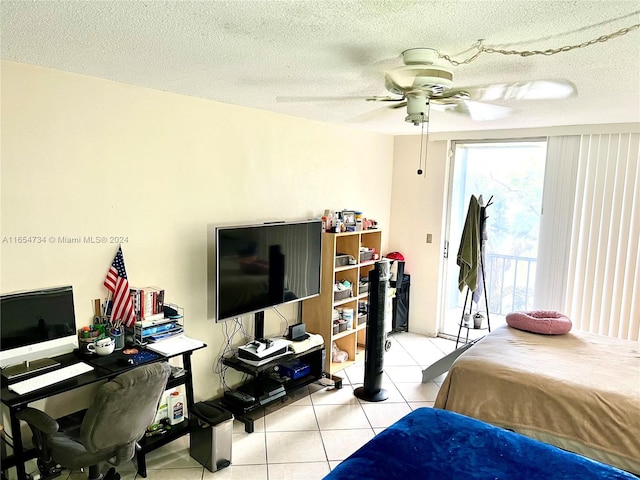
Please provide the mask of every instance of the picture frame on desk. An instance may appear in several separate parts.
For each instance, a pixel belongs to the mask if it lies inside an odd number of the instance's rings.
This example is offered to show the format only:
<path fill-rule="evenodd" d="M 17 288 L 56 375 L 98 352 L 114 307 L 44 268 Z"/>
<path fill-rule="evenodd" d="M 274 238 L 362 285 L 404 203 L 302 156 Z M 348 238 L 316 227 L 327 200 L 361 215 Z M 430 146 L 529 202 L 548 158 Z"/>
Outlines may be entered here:
<path fill-rule="evenodd" d="M 355 211 L 344 210 L 342 211 L 342 215 L 343 223 L 347 226 L 356 226 Z"/>

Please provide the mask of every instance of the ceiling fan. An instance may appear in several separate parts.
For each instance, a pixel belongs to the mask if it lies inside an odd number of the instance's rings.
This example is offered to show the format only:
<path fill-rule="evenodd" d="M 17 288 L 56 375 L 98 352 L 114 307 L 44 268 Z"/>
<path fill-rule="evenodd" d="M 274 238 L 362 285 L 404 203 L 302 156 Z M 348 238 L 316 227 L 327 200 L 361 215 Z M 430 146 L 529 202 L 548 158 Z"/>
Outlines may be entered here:
<path fill-rule="evenodd" d="M 370 101 L 390 101 L 397 102 L 392 108 L 407 107 L 407 115 L 404 120 L 417 125 L 428 121 L 428 106 L 434 105 L 449 111 L 464 114 L 475 120 L 491 120 L 505 117 L 511 113 L 511 108 L 484 102 L 507 100 L 533 100 L 566 98 L 576 95 L 576 87 L 568 80 L 538 80 L 453 88 L 453 72 L 448 68 L 435 64 L 439 57 L 438 51 L 427 48 L 414 48 L 402 52 L 402 58 L 404 65 L 387 71 L 384 77 L 386 90 L 400 97 L 369 97 Z"/>
<path fill-rule="evenodd" d="M 406 107 L 407 111 L 405 121 L 417 125 L 428 122 L 430 105 L 449 111 L 469 116 L 474 120 L 492 120 L 505 117 L 512 111 L 509 107 L 487 103 L 504 100 L 527 100 L 562 99 L 576 95 L 576 86 L 566 80 L 540 80 L 461 87 L 453 88 L 453 72 L 449 68 L 436 64 L 440 54 L 435 50 L 428 48 L 412 48 L 401 53 L 403 65 L 387 71 L 384 76 L 385 87 L 393 96 L 380 96 L 354 97 L 371 101 L 395 103 L 388 108 L 396 109 Z M 344 100 L 346 97 L 278 97 L 278 101 L 293 101 Z"/>

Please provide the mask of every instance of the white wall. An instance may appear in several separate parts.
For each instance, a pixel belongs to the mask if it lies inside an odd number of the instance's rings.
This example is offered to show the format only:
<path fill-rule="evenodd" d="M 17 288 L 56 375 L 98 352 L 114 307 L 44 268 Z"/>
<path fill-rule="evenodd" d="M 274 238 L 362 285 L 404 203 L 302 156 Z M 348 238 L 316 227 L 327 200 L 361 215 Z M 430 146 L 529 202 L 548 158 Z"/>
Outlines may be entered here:
<path fill-rule="evenodd" d="M 0 292 L 68 284 L 74 285 L 77 327 L 91 323 L 93 299 L 107 295 L 102 284 L 118 244 L 62 244 L 59 237 L 126 236 L 122 245 L 130 283 L 135 286 L 157 285 L 166 289 L 168 301 L 184 306 L 186 333 L 207 343 L 209 347 L 194 354 L 195 394 L 198 401 L 220 393 L 220 381 L 212 370 L 223 341 L 222 326 L 207 317 L 207 225 L 307 218 L 321 215 L 324 209 L 360 209 L 384 228 L 383 245 L 386 249 L 390 219 L 393 137 L 325 124 L 11 62 L 2 62 L 2 122 Z M 18 244 L 3 240 L 25 235 L 55 239 L 43 244 Z M 267 312 L 266 333 L 279 333 L 284 325 L 274 312 Z M 288 306 L 281 311 L 294 320 L 297 308 Z"/>
<path fill-rule="evenodd" d="M 442 267 L 443 239 L 443 225 L 447 177 L 448 173 L 447 150 L 448 143 L 444 141 L 429 142 L 427 153 L 426 167 L 423 161 L 423 175 L 417 175 L 420 149 L 420 136 L 403 136 L 395 138 L 393 181 L 389 251 L 400 251 L 405 258 L 405 272 L 411 274 L 409 331 L 432 336 L 436 336 L 440 297 L 440 274 Z M 432 242 L 427 244 L 427 234 L 432 234 Z"/>

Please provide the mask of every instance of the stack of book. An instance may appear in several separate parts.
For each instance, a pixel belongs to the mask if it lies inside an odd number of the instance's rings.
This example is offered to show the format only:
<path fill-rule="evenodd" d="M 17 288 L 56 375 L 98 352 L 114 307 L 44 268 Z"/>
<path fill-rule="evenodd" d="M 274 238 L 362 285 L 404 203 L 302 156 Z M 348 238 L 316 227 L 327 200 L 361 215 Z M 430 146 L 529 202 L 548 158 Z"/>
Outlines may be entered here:
<path fill-rule="evenodd" d="M 160 318 L 164 318 L 164 290 L 157 287 L 145 287 L 141 288 L 130 288 L 130 293 L 132 300 L 137 321 L 149 320 Z"/>
<path fill-rule="evenodd" d="M 183 316 L 180 308 L 172 305 L 165 305 L 165 290 L 157 287 L 145 287 L 141 288 L 131 287 L 130 292 L 136 317 L 134 325 L 127 329 L 128 340 L 132 343 L 138 345 L 144 345 L 166 339 L 183 333 L 182 320 Z"/>

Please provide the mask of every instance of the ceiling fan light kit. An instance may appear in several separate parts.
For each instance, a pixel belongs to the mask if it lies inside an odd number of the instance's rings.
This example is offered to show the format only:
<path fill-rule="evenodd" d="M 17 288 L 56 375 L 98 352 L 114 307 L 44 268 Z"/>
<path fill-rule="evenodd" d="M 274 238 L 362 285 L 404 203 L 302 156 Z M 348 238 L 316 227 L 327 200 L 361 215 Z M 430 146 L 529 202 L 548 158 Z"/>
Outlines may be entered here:
<path fill-rule="evenodd" d="M 426 94 L 416 94 L 407 97 L 407 115 L 404 120 L 417 126 L 421 124 L 429 121 L 428 109 L 429 103 Z"/>

